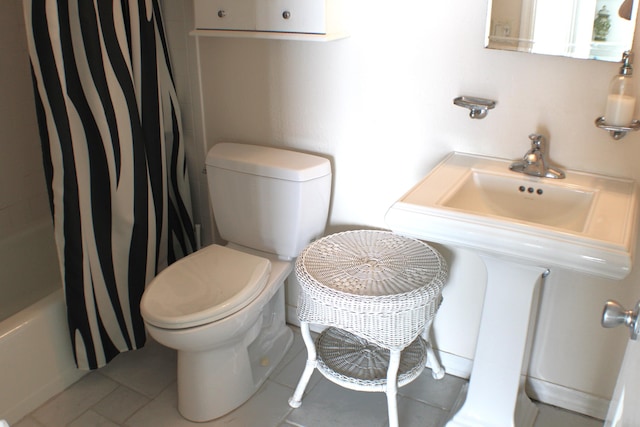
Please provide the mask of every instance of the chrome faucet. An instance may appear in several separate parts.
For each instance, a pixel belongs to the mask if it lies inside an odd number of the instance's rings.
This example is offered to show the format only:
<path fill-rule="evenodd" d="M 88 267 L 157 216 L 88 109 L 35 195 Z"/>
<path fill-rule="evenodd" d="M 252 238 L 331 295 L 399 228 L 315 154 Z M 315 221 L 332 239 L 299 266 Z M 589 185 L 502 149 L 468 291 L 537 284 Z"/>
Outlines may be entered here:
<path fill-rule="evenodd" d="M 545 139 L 543 135 L 537 134 L 530 134 L 529 138 L 531 141 L 531 148 L 524 156 L 522 160 L 513 162 L 510 166 L 510 170 L 533 176 L 560 179 L 565 178 L 565 174 L 562 170 L 551 167 L 548 166 L 545 150 Z"/>

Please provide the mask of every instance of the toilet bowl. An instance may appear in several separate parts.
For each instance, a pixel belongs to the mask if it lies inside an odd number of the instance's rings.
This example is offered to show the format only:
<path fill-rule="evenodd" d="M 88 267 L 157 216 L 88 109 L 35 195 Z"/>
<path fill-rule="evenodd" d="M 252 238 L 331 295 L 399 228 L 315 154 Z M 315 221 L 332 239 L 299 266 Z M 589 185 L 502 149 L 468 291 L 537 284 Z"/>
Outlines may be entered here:
<path fill-rule="evenodd" d="M 161 344 L 177 350 L 178 409 L 182 416 L 192 421 L 201 422 L 218 418 L 232 411 L 249 399 L 266 380 L 291 346 L 293 335 L 285 322 L 284 282 L 293 269 L 295 258 L 308 243 L 323 234 L 328 214 L 331 180 L 330 164 L 327 159 L 312 155 L 267 147 L 229 143 L 220 143 L 212 148 L 207 155 L 207 175 L 214 216 L 220 235 L 229 242 L 226 246 L 210 245 L 170 265 L 151 281 L 142 297 L 140 308 L 149 335 Z"/>
<path fill-rule="evenodd" d="M 170 266 L 161 273 L 143 295 L 141 309 L 149 334 L 160 344 L 178 350 L 178 409 L 185 418 L 199 422 L 218 418 L 238 407 L 260 387 L 290 347 L 294 336 L 284 322 L 284 281 L 294 267 L 291 262 L 260 257 L 223 246 L 211 245 Z M 183 289 L 180 283 L 188 283 Z M 207 282 L 206 277 L 215 278 Z M 221 286 L 226 290 L 218 292 Z"/>

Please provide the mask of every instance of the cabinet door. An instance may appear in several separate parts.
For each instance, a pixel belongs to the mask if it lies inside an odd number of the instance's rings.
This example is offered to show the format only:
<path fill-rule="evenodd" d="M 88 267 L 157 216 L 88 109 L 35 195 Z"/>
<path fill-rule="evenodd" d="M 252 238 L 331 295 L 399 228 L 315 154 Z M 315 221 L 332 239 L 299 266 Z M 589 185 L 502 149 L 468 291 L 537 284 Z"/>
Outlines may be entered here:
<path fill-rule="evenodd" d="M 256 29 L 255 6 L 255 0 L 194 0 L 195 22 L 196 29 L 235 30 L 249 30 L 253 31 Z"/>
<path fill-rule="evenodd" d="M 256 27 L 258 31 L 292 32 L 299 33 L 313 33 L 322 34 L 326 33 L 326 25 L 325 0 L 256 0 Z"/>

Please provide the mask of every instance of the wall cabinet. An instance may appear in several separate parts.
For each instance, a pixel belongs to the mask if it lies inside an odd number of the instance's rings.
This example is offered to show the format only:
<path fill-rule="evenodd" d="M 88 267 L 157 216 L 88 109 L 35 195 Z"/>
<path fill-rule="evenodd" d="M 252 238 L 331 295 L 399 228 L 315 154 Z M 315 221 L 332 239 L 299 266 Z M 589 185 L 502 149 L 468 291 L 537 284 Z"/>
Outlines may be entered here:
<path fill-rule="evenodd" d="M 345 9 L 344 4 L 347 0 L 194 0 L 196 35 L 203 35 L 223 37 L 244 37 L 290 39 L 305 40 L 331 40 L 346 37 L 344 22 Z"/>

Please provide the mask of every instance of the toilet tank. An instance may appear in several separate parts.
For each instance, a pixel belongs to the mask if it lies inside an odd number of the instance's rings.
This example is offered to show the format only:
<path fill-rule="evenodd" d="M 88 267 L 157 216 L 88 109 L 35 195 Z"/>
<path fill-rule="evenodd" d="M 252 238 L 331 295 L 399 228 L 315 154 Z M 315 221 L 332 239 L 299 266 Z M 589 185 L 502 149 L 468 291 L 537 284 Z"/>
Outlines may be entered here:
<path fill-rule="evenodd" d="M 262 251 L 276 254 L 283 259 L 296 258 L 307 244 L 324 233 L 328 215 L 331 187 L 331 168 L 329 160 L 318 156 L 276 148 L 234 143 L 218 143 L 207 153 L 206 166 L 211 205 L 218 230 L 223 240 Z"/>

